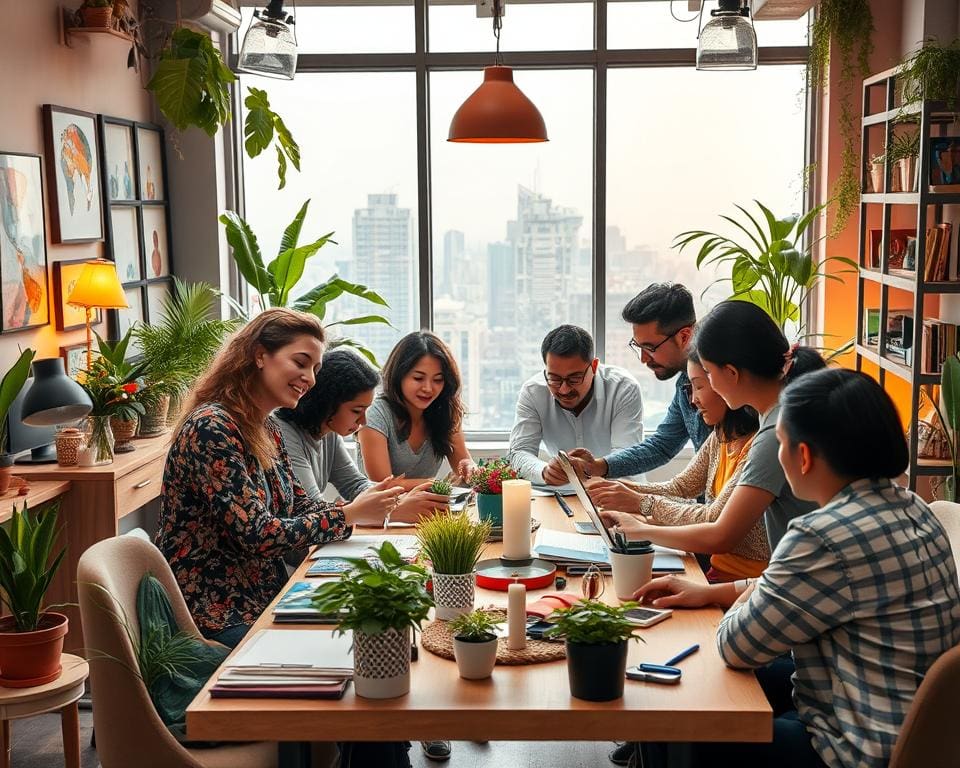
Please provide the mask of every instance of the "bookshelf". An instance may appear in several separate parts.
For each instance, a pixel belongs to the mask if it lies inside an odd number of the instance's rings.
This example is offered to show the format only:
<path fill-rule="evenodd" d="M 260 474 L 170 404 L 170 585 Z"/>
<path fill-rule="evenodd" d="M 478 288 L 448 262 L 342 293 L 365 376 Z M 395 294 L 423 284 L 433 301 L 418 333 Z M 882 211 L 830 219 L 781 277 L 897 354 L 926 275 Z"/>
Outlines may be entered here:
<path fill-rule="evenodd" d="M 860 215 L 858 239 L 857 319 L 856 368 L 860 371 L 866 362 L 877 368 L 881 386 L 890 375 L 905 382 L 910 392 L 908 443 L 910 456 L 909 486 L 915 490 L 918 477 L 950 474 L 950 460 L 918 458 L 919 418 L 924 391 L 929 398 L 940 381 L 936 358 L 950 345 L 956 345 L 960 314 L 942 322 L 941 299 L 960 292 L 959 216 L 951 216 L 950 205 L 960 205 L 960 187 L 931 189 L 932 139 L 960 134 L 960 127 L 943 104 L 928 101 L 904 105 L 899 102 L 898 67 L 874 75 L 863 82 Z M 915 129 L 920 136 L 915 178 L 900 184 L 899 169 L 894 168 L 885 149 L 892 146 L 895 136 L 901 137 Z M 869 159 L 883 152 L 883 180 L 878 189 L 871 178 Z"/>

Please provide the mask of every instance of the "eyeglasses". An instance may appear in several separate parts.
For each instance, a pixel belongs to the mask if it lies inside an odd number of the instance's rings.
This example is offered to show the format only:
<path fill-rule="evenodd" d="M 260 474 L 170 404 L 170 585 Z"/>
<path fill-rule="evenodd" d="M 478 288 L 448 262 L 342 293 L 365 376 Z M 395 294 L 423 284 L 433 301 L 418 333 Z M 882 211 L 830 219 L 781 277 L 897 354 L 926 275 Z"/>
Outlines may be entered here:
<path fill-rule="evenodd" d="M 566 383 L 569 387 L 574 387 L 583 383 L 587 373 L 592 367 L 593 363 L 591 361 L 582 372 L 563 377 L 555 374 L 551 374 L 544 371 L 544 377 L 549 387 L 559 389 Z"/>
<path fill-rule="evenodd" d="M 632 338 L 628 341 L 628 345 L 637 355 L 641 359 L 644 352 L 650 355 L 654 355 L 660 347 L 682 330 L 688 326 L 684 326 L 677 329 L 655 345 L 639 344 Z"/>

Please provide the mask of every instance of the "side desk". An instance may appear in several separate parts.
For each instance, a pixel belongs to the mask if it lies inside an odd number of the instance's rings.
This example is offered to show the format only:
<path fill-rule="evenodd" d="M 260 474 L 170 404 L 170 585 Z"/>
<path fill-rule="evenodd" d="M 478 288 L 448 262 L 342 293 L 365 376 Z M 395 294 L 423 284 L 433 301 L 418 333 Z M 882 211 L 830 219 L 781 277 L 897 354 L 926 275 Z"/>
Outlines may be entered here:
<path fill-rule="evenodd" d="M 47 480 L 45 481 L 32 481 L 29 486 L 28 493 L 24 495 L 7 496 L 0 501 L 0 525 L 11 520 L 14 508 L 22 509 L 25 502 L 30 510 L 35 510 L 48 502 L 53 501 L 67 492 L 71 488 L 70 480 Z"/>
<path fill-rule="evenodd" d="M 158 437 L 134 440 L 134 452 L 116 455 L 112 464 L 92 467 L 61 467 L 56 464 L 30 465 L 15 465 L 14 474 L 29 479 L 34 487 L 40 486 L 35 481 L 69 481 L 69 489 L 61 496 L 61 546 L 67 546 L 67 553 L 47 595 L 48 604 L 77 603 L 76 577 L 78 561 L 84 550 L 96 542 L 118 535 L 118 521 L 159 496 L 164 466 L 171 437 L 168 433 Z M 65 640 L 65 651 L 75 651 L 84 647 L 78 607 L 71 605 L 63 609 L 70 621 L 68 634 Z"/>

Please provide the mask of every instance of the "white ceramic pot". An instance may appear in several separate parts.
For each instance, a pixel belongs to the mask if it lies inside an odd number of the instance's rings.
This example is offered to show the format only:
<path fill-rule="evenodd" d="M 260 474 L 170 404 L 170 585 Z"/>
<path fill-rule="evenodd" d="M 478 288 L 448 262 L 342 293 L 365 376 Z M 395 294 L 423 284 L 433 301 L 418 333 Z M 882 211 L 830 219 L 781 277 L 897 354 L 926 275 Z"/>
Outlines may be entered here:
<path fill-rule="evenodd" d="M 884 186 L 884 167 L 883 163 L 870 163 L 870 175 L 873 193 L 881 193 L 885 191 Z"/>
<path fill-rule="evenodd" d="M 369 634 L 359 631 L 354 631 L 354 686 L 358 696 L 374 699 L 387 699 L 402 696 L 408 693 L 410 688 L 410 660 L 411 652 L 410 631 L 409 627 L 400 632 L 392 628 L 380 634 Z"/>
<path fill-rule="evenodd" d="M 435 615 L 437 619 L 447 621 L 454 619 L 461 615 L 469 613 L 474 609 L 475 591 L 475 573 L 461 574 L 442 574 L 434 572 L 432 577 L 434 600 L 436 608 Z"/>
<path fill-rule="evenodd" d="M 454 637 L 453 642 L 453 650 L 455 659 L 457 663 L 460 677 L 466 679 L 476 680 L 490 677 L 496 663 L 498 642 L 496 637 L 485 641 L 474 641 L 464 640 Z"/>
<path fill-rule="evenodd" d="M 644 550 L 628 553 L 610 552 L 614 590 L 618 599 L 622 601 L 632 600 L 635 592 L 651 580 L 654 557 L 654 551 L 651 547 Z"/>
<path fill-rule="evenodd" d="M 900 189 L 904 192 L 917 192 L 918 170 L 917 157 L 906 157 L 897 161 L 897 167 L 900 180 Z"/>

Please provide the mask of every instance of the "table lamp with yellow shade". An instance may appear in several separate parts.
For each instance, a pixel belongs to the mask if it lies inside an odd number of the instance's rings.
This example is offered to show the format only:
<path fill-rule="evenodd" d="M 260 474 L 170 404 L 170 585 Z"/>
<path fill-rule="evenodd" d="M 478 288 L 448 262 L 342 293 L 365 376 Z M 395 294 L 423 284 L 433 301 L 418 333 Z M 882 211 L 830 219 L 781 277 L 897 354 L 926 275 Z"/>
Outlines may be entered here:
<path fill-rule="evenodd" d="M 72 291 L 67 299 L 67 303 L 76 306 L 84 307 L 86 311 L 86 369 L 90 370 L 92 354 L 92 344 L 91 321 L 93 308 L 120 309 L 129 307 L 117 273 L 115 262 L 103 259 L 97 259 L 85 263 Z"/>

